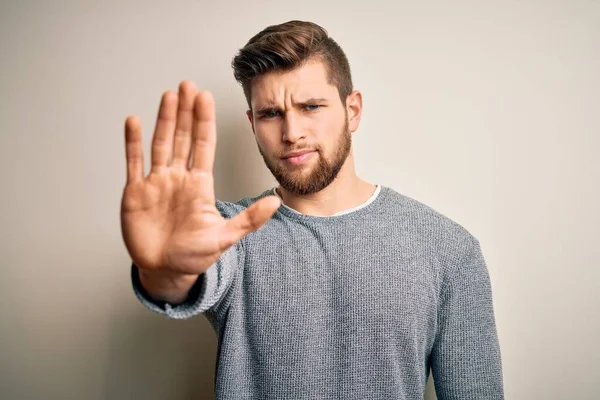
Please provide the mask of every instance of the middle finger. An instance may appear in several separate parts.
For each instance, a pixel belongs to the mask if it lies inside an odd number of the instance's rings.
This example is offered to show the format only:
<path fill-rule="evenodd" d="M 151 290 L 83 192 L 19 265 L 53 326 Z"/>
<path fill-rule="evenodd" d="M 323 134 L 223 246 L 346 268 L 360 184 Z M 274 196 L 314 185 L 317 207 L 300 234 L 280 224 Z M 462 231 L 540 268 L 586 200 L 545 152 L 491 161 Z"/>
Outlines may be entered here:
<path fill-rule="evenodd" d="M 191 81 L 181 81 L 179 88 L 179 100 L 176 126 L 173 141 L 173 155 L 172 166 L 183 169 L 187 168 L 190 152 L 192 136 L 193 116 L 194 101 L 197 90 L 195 84 Z"/>

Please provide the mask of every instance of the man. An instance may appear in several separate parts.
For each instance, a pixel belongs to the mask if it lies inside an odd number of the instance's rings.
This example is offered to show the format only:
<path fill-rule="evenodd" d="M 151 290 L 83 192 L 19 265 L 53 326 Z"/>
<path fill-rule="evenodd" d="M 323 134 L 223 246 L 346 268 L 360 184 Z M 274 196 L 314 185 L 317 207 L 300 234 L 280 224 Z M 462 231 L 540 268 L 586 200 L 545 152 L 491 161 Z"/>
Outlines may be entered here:
<path fill-rule="evenodd" d="M 431 367 L 439 399 L 503 399 L 502 369 L 488 271 L 477 240 L 458 224 L 421 203 L 388 188 L 363 181 L 356 175 L 350 139 L 360 123 L 362 104 L 361 92 L 353 90 L 348 60 L 341 49 L 318 24 L 294 21 L 267 28 L 252 38 L 233 60 L 234 75 L 243 87 L 249 108 L 247 115 L 263 159 L 280 186 L 236 203 L 215 200 L 212 172 L 216 140 L 214 101 L 209 93 L 197 91 L 192 82 L 181 82 L 178 93 L 168 92 L 163 95 L 152 144 L 152 169 L 144 178 L 140 121 L 134 116 L 126 120 L 127 185 L 124 190 L 121 216 L 124 241 L 133 260 L 132 275 L 134 291 L 146 307 L 177 320 L 204 313 L 219 336 L 214 394 L 219 399 L 422 399 Z"/>

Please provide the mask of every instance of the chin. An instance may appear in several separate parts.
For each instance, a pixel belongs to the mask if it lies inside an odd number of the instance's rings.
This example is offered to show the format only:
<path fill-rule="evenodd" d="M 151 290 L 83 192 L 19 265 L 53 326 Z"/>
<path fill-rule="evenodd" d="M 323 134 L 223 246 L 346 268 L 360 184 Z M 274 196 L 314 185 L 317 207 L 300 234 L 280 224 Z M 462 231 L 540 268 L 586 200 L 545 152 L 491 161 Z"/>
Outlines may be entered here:
<path fill-rule="evenodd" d="M 323 154 L 319 151 L 316 157 L 304 163 L 294 165 L 280 159 L 268 159 L 261 150 L 265 163 L 282 188 L 288 192 L 300 196 L 304 196 L 316 193 L 322 190 L 335 180 L 343 165 L 349 151 L 340 152 L 334 155 L 330 161 L 323 158 Z M 347 150 L 347 145 L 340 148 Z"/>

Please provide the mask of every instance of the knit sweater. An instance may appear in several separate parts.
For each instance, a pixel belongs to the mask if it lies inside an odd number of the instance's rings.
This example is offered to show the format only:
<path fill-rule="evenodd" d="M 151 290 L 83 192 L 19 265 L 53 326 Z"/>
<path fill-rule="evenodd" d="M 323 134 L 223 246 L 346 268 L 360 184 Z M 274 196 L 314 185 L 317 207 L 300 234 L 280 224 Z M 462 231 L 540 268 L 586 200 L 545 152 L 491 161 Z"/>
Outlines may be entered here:
<path fill-rule="evenodd" d="M 470 400 L 503 399 L 503 376 L 489 274 L 478 240 L 462 226 L 414 199 L 382 186 L 378 196 L 363 207 L 341 215 L 322 217 L 300 214 L 283 205 L 263 226 L 227 250 L 197 281 L 184 304 L 174 305 L 152 301 L 140 283 L 137 267 L 132 265 L 132 284 L 137 297 L 147 308 L 173 319 L 186 319 L 201 313 L 209 320 L 218 338 L 215 389 L 216 399 L 386 399 L 422 400 L 431 369 L 438 400 Z M 266 191 L 256 197 L 243 199 L 235 203 L 218 201 L 216 205 L 223 217 L 230 218 L 273 191 Z"/>

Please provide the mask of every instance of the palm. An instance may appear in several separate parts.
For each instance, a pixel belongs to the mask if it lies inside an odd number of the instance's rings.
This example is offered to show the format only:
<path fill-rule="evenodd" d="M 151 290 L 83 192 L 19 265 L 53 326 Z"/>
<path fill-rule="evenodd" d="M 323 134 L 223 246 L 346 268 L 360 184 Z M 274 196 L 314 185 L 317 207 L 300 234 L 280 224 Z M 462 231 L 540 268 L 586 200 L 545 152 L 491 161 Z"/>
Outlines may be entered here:
<path fill-rule="evenodd" d="M 214 186 L 212 171 L 216 142 L 214 103 L 209 93 L 197 93 L 192 83 L 184 82 L 180 87 L 179 99 L 168 92 L 163 96 L 152 146 L 152 171 L 147 177 L 143 178 L 143 157 L 141 145 L 141 130 L 136 118 L 128 118 L 126 124 L 126 137 L 128 172 L 127 184 L 124 190 L 121 209 L 121 221 L 124 240 L 133 261 L 141 268 L 148 270 L 160 270 L 184 274 L 201 274 L 229 247 L 250 232 L 257 229 L 269 218 L 279 205 L 278 200 L 269 198 L 257 203 L 231 220 L 224 219 L 215 207 Z"/>
<path fill-rule="evenodd" d="M 218 212 L 213 203 L 205 200 L 201 188 L 203 183 L 188 172 L 173 171 L 168 174 L 154 176 L 148 180 L 126 187 L 123 199 L 123 226 L 127 227 L 126 235 L 129 239 L 129 245 L 132 256 L 139 264 L 151 269 L 164 267 L 189 273 L 200 273 L 196 269 L 204 267 L 200 265 L 181 264 L 182 260 L 193 260 L 191 256 L 185 254 L 185 249 L 203 249 L 207 262 L 214 262 L 213 256 L 218 254 L 219 247 L 214 239 L 218 237 L 218 230 L 224 227 L 225 221 Z M 173 260 L 180 260 L 178 264 L 172 266 Z"/>

